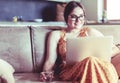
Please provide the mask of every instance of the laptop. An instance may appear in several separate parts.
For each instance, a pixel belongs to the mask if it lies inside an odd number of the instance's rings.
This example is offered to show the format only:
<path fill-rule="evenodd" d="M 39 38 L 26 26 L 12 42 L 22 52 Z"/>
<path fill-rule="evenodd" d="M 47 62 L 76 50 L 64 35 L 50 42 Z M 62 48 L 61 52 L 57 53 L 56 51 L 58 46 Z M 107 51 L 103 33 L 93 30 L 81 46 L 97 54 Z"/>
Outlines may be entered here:
<path fill-rule="evenodd" d="M 68 38 L 66 42 L 66 62 L 70 64 L 75 64 L 73 63 L 78 62 L 86 58 L 87 57 L 88 57 L 92 56 L 97 57 L 106 61 L 110 61 L 111 59 L 112 52 L 113 38 L 112 36 L 105 36 L 103 37 L 89 37 L 73 38 Z"/>

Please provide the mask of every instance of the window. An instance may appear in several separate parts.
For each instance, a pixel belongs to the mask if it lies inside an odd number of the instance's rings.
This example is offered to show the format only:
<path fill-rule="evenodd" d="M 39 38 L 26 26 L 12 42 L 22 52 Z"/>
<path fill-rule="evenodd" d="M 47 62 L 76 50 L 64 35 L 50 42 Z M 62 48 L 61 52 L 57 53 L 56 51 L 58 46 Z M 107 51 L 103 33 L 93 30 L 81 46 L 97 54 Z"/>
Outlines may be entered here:
<path fill-rule="evenodd" d="M 104 5 L 104 10 L 106 8 L 107 12 L 106 11 L 107 15 L 107 19 L 110 20 L 120 20 L 120 9 L 119 11 L 120 5 L 120 0 L 107 0 L 107 4 L 106 2 Z M 106 1 L 106 0 L 105 0 L 105 1 Z M 106 6 L 106 7 L 105 7 L 105 6 Z"/>

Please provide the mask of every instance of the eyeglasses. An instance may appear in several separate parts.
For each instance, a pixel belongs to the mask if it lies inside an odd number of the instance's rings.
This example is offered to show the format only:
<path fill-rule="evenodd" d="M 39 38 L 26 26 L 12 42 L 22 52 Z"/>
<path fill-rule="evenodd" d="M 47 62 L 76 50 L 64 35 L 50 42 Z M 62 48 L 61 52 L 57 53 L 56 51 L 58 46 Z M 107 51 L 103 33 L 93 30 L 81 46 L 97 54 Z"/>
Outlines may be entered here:
<path fill-rule="evenodd" d="M 84 20 L 84 18 L 85 16 L 81 14 L 80 16 L 74 15 L 69 15 L 69 16 L 73 22 L 74 21 L 75 21 L 79 19 L 80 20 Z"/>

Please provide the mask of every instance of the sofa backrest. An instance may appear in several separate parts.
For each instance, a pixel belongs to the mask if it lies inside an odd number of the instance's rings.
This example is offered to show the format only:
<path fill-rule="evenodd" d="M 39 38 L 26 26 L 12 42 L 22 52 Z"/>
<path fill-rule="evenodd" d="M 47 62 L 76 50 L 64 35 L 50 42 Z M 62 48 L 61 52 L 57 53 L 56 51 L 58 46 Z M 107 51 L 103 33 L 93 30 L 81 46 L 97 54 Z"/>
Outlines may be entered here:
<path fill-rule="evenodd" d="M 9 27 L 0 27 L 0 58 L 8 62 L 15 68 L 15 72 L 32 72 L 34 69 L 33 68 L 32 55 L 31 50 L 30 31 L 28 27 L 21 27 L 17 26 L 19 27 L 14 26 L 16 27 L 9 26 L 11 27 L 7 26 Z"/>
<path fill-rule="evenodd" d="M 60 30 L 65 28 L 65 27 L 51 26 L 53 27 L 47 26 L 38 26 L 40 27 L 36 26 L 38 27 L 31 27 L 32 41 L 33 54 L 34 58 L 34 63 L 36 71 L 39 72 L 41 71 L 43 66 L 46 55 L 45 57 L 46 54 L 47 42 L 47 40 L 48 36 L 51 31 L 56 30 Z M 94 28 L 98 30 L 104 34 L 106 37 L 107 35 L 110 36 L 110 35 L 114 37 L 115 44 L 116 44 L 120 43 L 120 36 L 119 38 L 120 34 L 119 32 L 120 30 L 120 26 L 114 25 L 110 26 L 112 25 L 86 25 L 90 28 Z"/>
<path fill-rule="evenodd" d="M 44 63 L 46 52 L 47 38 L 50 32 L 54 30 L 60 29 L 60 27 L 41 26 L 39 27 L 16 26 L 9 26 L 5 27 L 1 26 L 0 29 L 0 58 L 6 61 L 12 65 L 15 69 L 15 72 L 40 72 L 42 69 Z"/>
<path fill-rule="evenodd" d="M 66 27 L 52 26 L 33 26 L 29 27 L 25 26 L 26 27 L 18 26 L 14 26 L 16 27 L 10 26 L 6 26 L 8 27 L 0 27 L 0 58 L 5 60 L 9 62 L 15 69 L 15 72 L 40 72 L 42 69 L 46 55 L 47 41 L 48 36 L 51 31 L 56 30 L 60 30 Z M 112 35 L 116 44 L 120 43 L 120 32 L 119 34 L 120 29 L 120 25 L 86 25 L 91 28 L 95 28 L 100 31 L 105 35 Z"/>
<path fill-rule="evenodd" d="M 43 70 L 42 69 L 45 59 L 46 55 L 47 41 L 49 33 L 54 30 L 58 30 L 62 28 L 60 27 L 56 27 L 58 26 L 53 27 L 47 26 L 42 26 L 38 27 L 31 27 L 32 42 L 33 54 L 34 63 L 35 67 L 35 71 L 39 72 Z"/>
<path fill-rule="evenodd" d="M 106 36 L 111 36 L 109 35 L 113 36 L 114 40 L 115 45 L 116 44 L 119 44 L 120 42 L 120 36 L 119 38 L 120 34 L 120 31 L 119 33 L 120 29 L 120 25 L 87 25 L 87 27 L 92 28 L 94 28 L 100 31 L 101 32 Z"/>

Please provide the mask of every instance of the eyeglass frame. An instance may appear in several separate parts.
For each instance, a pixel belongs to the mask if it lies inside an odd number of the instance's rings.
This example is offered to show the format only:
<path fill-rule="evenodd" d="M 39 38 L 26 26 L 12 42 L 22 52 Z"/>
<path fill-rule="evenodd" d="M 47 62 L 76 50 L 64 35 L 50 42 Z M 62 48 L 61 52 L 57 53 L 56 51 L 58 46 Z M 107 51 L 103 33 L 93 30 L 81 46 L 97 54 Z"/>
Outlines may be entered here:
<path fill-rule="evenodd" d="M 73 14 L 68 16 L 72 21 L 75 21 L 79 19 L 81 21 L 85 19 L 85 15 L 83 14 L 82 14 L 79 16 Z M 76 16 L 74 17 L 71 16 Z"/>

